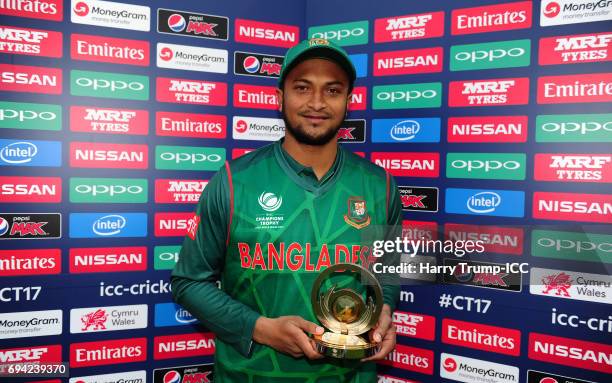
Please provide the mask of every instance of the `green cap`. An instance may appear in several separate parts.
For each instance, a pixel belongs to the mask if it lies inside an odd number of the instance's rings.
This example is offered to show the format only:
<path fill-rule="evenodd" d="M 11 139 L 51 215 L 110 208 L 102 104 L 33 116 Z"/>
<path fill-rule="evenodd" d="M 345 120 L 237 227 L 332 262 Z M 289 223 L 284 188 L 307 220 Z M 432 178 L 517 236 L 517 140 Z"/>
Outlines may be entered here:
<path fill-rule="evenodd" d="M 284 60 L 281 70 L 279 80 L 279 88 L 282 88 L 286 75 L 298 64 L 308 59 L 319 58 L 327 59 L 335 62 L 345 71 L 349 79 L 349 90 L 352 90 L 354 82 L 356 78 L 356 71 L 345 50 L 325 39 L 321 38 L 313 38 L 303 41 L 289 49 L 286 54 Z"/>

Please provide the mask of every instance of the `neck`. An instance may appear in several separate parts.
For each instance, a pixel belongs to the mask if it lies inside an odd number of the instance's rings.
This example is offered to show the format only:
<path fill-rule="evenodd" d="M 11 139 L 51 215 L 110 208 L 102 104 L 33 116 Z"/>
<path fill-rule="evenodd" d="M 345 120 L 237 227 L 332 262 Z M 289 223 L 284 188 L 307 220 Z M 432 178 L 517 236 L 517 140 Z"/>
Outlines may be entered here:
<path fill-rule="evenodd" d="M 318 179 L 321 179 L 329 170 L 332 166 L 335 160 L 338 148 L 337 141 L 335 137 L 326 144 L 317 146 L 303 144 L 297 141 L 291 134 L 286 131 L 285 138 L 282 145 L 289 155 L 299 163 L 305 166 L 312 168 Z"/>

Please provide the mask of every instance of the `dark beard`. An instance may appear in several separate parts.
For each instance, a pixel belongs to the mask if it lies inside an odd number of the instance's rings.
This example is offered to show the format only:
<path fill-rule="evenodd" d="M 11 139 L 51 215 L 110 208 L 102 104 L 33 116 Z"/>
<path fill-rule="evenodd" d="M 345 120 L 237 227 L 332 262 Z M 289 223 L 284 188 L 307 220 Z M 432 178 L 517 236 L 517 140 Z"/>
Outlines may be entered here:
<path fill-rule="evenodd" d="M 341 121 L 335 128 L 330 130 L 325 134 L 321 136 L 313 137 L 306 134 L 304 130 L 299 127 L 292 127 L 287 118 L 284 109 L 281 114 L 285 124 L 285 129 L 290 132 L 293 137 L 300 143 L 305 145 L 316 146 L 322 146 L 326 144 L 332 140 L 337 134 L 344 121 Z"/>

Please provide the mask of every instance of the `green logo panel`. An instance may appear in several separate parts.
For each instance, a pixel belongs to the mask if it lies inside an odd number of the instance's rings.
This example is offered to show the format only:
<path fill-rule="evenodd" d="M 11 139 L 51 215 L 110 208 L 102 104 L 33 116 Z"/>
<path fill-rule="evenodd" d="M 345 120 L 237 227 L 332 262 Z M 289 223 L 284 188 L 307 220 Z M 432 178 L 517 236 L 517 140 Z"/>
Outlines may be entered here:
<path fill-rule="evenodd" d="M 31 103 L 5 102 L 3 100 L 0 104 L 0 128 L 17 129 L 58 131 L 62 129 L 62 109 L 60 105 Z"/>
<path fill-rule="evenodd" d="M 181 246 L 154 246 L 154 270 L 172 270 L 176 264 L 178 260 L 179 255 Z"/>
<path fill-rule="evenodd" d="M 516 40 L 476 44 L 460 45 L 452 46 L 450 52 L 450 71 L 456 71 L 477 70 L 497 68 L 526 67 L 530 65 L 531 42 L 528 38 L 523 40 Z"/>
<path fill-rule="evenodd" d="M 143 100 L 149 100 L 149 79 L 147 76 L 133 75 L 114 73 L 73 70 L 70 73 L 70 84 L 71 94 L 75 96 L 83 96 L 120 99 Z"/>
<path fill-rule="evenodd" d="M 612 142 L 612 114 L 569 114 L 567 115 L 538 115 L 536 118 L 536 142 L 572 142 L 576 143 L 583 142 Z"/>
<path fill-rule="evenodd" d="M 526 155 L 523 153 L 447 153 L 446 174 L 447 178 L 486 179 L 511 180 L 524 180 L 526 175 Z"/>
<path fill-rule="evenodd" d="M 226 157 L 226 150 L 223 148 L 197 147 L 183 146 L 168 146 L 160 145 L 156 146 L 155 159 L 155 163 L 156 169 L 173 170 L 187 170 L 210 171 L 216 171 L 224 164 Z"/>
<path fill-rule="evenodd" d="M 405 84 L 382 86 L 373 86 L 373 109 L 397 109 L 420 108 L 438 108 L 441 106 L 442 92 L 442 84 L 438 82 L 436 83 Z"/>
<path fill-rule="evenodd" d="M 368 44 L 369 26 L 368 21 L 357 21 L 355 22 L 345 23 L 310 27 L 308 30 L 308 34 L 309 38 L 323 38 L 341 46 L 347 46 Z"/>
<path fill-rule="evenodd" d="M 533 230 L 531 237 L 531 255 L 538 257 L 553 258 L 557 259 L 595 262 L 612 263 L 612 235 L 574 232 L 539 230 Z"/>
<path fill-rule="evenodd" d="M 100 178 L 70 178 L 70 202 L 75 203 L 147 203 L 148 199 L 148 183 L 147 179 Z"/>

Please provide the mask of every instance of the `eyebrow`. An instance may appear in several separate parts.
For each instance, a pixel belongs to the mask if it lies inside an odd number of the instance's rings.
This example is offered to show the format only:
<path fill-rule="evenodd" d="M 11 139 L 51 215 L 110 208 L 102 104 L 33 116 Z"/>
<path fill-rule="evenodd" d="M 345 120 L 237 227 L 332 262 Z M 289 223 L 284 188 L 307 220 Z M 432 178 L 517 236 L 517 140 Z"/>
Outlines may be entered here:
<path fill-rule="evenodd" d="M 339 80 L 333 80 L 335 81 L 330 81 L 325 83 L 325 85 L 329 86 L 330 85 L 340 85 L 344 86 L 348 85 Z M 302 82 L 309 83 L 307 84 L 312 84 L 312 82 L 306 79 L 300 78 L 293 80 L 293 83 Z"/>

